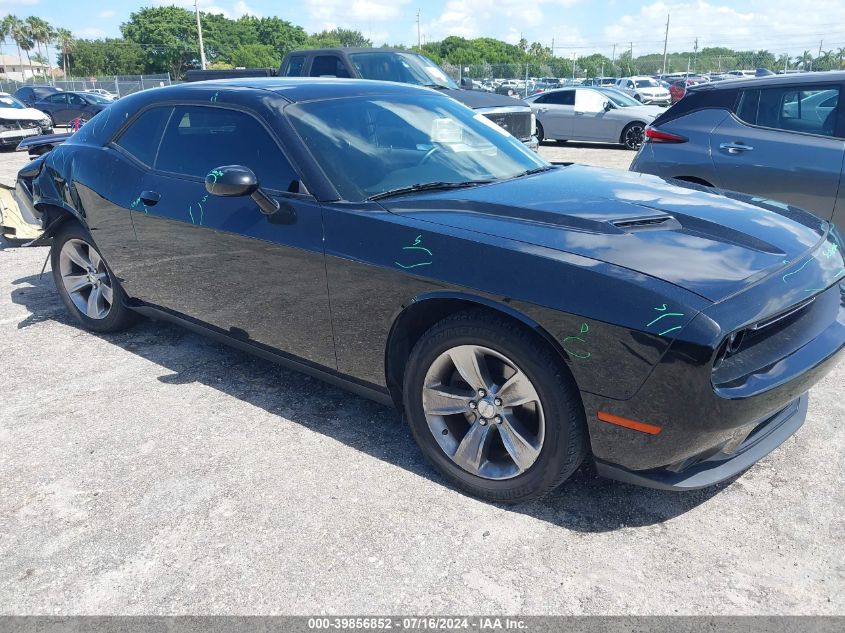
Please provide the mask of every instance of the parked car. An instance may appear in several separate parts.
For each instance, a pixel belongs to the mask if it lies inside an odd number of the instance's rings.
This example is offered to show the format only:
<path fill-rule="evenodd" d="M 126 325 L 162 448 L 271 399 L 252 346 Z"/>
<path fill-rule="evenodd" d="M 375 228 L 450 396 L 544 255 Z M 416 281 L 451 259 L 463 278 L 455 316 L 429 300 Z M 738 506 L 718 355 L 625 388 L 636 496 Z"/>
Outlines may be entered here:
<path fill-rule="evenodd" d="M 292 51 L 282 61 L 279 75 L 286 77 L 328 77 L 369 79 L 421 85 L 435 89 L 455 99 L 487 117 L 534 150 L 538 149 L 538 143 L 534 135 L 534 123 L 531 111 L 525 104 L 483 91 L 462 89 L 438 66 L 426 56 L 409 51 L 384 48 L 341 48 Z M 502 94 L 497 87 L 496 92 Z"/>
<path fill-rule="evenodd" d="M 627 94 L 643 104 L 668 106 L 671 101 L 670 93 L 666 88 L 662 87 L 658 81 L 651 77 L 641 76 L 633 76 L 635 77 L 621 78 L 616 81 L 616 88 Z"/>
<path fill-rule="evenodd" d="M 61 91 L 61 89 L 52 86 L 48 86 L 23 86 L 15 91 L 14 96 L 17 99 L 27 106 L 32 107 L 34 103 L 47 96 Z"/>
<path fill-rule="evenodd" d="M 51 126 L 70 124 L 74 119 L 79 118 L 84 121 L 89 120 L 95 115 L 113 103 L 111 99 L 104 98 L 99 95 L 91 93 L 63 91 L 48 95 L 35 103 L 33 107 L 41 111 L 51 119 Z"/>
<path fill-rule="evenodd" d="M 402 409 L 421 450 L 449 482 L 483 499 L 513 502 L 537 497 L 559 485 L 588 457 L 603 475 L 673 490 L 706 486 L 736 475 L 784 442 L 804 422 L 808 391 L 845 353 L 845 311 L 839 285 L 845 277 L 841 235 L 808 213 L 752 204 L 747 196 L 722 197 L 652 177 L 575 165 L 554 167 L 475 111 L 436 91 L 397 83 L 328 79 L 270 79 L 181 84 L 126 96 L 60 146 L 21 170 L 45 226 L 57 292 L 77 323 L 96 333 L 127 328 L 139 313 L 174 322 Z"/>
<path fill-rule="evenodd" d="M 594 77 L 596 78 L 589 79 L 586 83 L 586 85 L 597 87 L 612 87 L 616 85 L 617 78 L 613 77 Z"/>
<path fill-rule="evenodd" d="M 843 169 L 845 158 L 845 116 L 842 105 L 845 71 L 762 77 L 718 82 L 689 88 L 686 97 L 657 118 L 646 133 L 646 142 L 630 168 L 635 171 L 691 181 L 710 187 L 740 191 L 790 204 L 813 212 L 845 229 L 845 195 Z"/>
<path fill-rule="evenodd" d="M 99 95 L 100 96 L 111 100 L 112 101 L 119 99 L 118 95 L 101 88 L 93 88 L 85 90 L 85 92 Z"/>
<path fill-rule="evenodd" d="M 16 145 L 26 137 L 42 134 L 49 134 L 52 130 L 51 122 L 44 114 L 38 110 L 26 106 L 14 97 L 7 93 L 0 92 L 0 146 Z"/>
<path fill-rule="evenodd" d="M 661 107 L 644 105 L 624 93 L 612 88 L 575 87 L 555 90 L 526 98 L 536 116 L 536 133 L 539 141 L 548 140 L 561 141 L 574 140 L 624 144 L 626 148 L 636 150 L 642 145 L 645 127 L 664 111 Z"/>
<path fill-rule="evenodd" d="M 688 87 L 702 83 L 704 83 L 704 81 L 691 78 L 676 81 L 670 85 L 669 90 L 672 103 L 675 103 L 685 96 Z"/>

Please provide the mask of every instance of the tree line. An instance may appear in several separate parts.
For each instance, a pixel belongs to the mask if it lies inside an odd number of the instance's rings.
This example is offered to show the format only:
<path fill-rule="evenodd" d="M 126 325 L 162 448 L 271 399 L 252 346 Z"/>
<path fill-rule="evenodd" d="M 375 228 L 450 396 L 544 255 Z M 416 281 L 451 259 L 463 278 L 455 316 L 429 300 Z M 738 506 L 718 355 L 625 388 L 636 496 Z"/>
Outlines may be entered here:
<path fill-rule="evenodd" d="M 771 70 L 828 70 L 845 68 L 845 47 L 821 52 L 815 56 L 809 50 L 798 56 L 777 55 L 766 50 L 746 51 L 717 47 L 668 54 L 664 70 L 662 53 L 633 57 L 629 49 L 612 58 L 598 53 L 578 56 L 575 60 L 537 42 L 530 43 L 524 39 L 514 44 L 491 38 L 468 39 L 451 36 L 422 46 L 422 52 L 440 64 L 469 69 L 468 74 L 473 77 L 568 76 L 590 77 L 602 75 L 620 76 L 690 71 L 704 72 L 765 67 Z M 57 65 L 63 68 L 66 76 L 99 76 L 168 73 L 175 79 L 181 78 L 187 70 L 200 67 L 195 15 L 184 8 L 171 6 L 143 8 L 130 14 L 129 19 L 120 26 L 121 38 L 75 39 L 68 29 L 55 29 L 41 18 L 31 17 L 21 20 L 11 14 L 0 21 L 0 44 L 14 42 L 19 54 L 40 63 L 47 63 L 51 44 L 55 52 Z M 372 46 L 372 42 L 359 31 L 341 28 L 309 34 L 302 27 L 276 17 L 245 16 L 232 20 L 220 14 L 202 13 L 204 46 L 209 68 L 251 67 L 276 68 L 287 51 L 304 48 Z"/>

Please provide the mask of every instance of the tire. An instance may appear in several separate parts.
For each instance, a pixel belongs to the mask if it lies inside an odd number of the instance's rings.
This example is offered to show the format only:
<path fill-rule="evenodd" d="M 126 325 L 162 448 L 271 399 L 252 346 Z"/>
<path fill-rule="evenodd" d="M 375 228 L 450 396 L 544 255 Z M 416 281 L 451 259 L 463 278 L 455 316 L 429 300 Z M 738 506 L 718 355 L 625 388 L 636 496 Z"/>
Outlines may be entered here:
<path fill-rule="evenodd" d="M 639 94 L 635 94 L 634 97 L 637 101 L 642 102 L 642 98 Z"/>
<path fill-rule="evenodd" d="M 644 139 L 645 124 L 639 121 L 635 121 L 630 123 L 624 128 L 620 137 L 620 143 L 630 150 L 634 151 L 639 150 L 643 143 Z"/>
<path fill-rule="evenodd" d="M 554 141 L 558 144 L 564 144 L 568 142 L 568 139 L 557 139 Z"/>
<path fill-rule="evenodd" d="M 543 143 L 545 139 L 544 130 L 542 125 L 538 120 L 536 123 L 536 136 L 539 143 Z"/>
<path fill-rule="evenodd" d="M 55 284 L 62 301 L 69 312 L 87 330 L 101 333 L 114 332 L 126 329 L 138 320 L 138 315 L 126 307 L 126 295 L 94 244 L 89 232 L 75 221 L 66 221 L 52 239 L 51 263 Z"/>
<path fill-rule="evenodd" d="M 578 390 L 566 366 L 553 349 L 527 329 L 493 313 L 473 310 L 456 314 L 434 325 L 416 343 L 408 360 L 403 387 L 403 406 L 410 428 L 424 455 L 441 474 L 459 489 L 487 501 L 515 503 L 539 498 L 557 487 L 577 469 L 587 454 L 585 415 Z M 463 376 L 471 366 L 487 368 L 487 372 L 476 370 L 475 376 L 486 376 L 488 384 L 482 396 Z M 509 408 L 507 399 L 517 403 Z"/>

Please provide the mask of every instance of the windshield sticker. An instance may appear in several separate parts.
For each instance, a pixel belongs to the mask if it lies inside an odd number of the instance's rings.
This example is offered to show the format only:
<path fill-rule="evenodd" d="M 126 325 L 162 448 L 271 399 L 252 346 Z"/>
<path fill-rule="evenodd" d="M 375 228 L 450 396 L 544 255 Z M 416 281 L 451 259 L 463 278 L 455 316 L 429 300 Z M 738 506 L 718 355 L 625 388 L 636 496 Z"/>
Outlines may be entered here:
<path fill-rule="evenodd" d="M 563 339 L 563 349 L 572 357 L 580 359 L 589 359 L 591 356 L 591 352 L 584 350 L 577 350 L 579 344 L 586 345 L 586 340 L 582 337 L 589 332 L 589 327 L 587 323 L 582 323 L 580 329 L 579 336 L 568 336 Z"/>
<path fill-rule="evenodd" d="M 408 263 L 402 263 L 398 261 L 393 262 L 398 266 L 404 269 L 409 269 L 433 264 L 433 253 L 427 248 L 422 245 L 422 235 L 417 235 L 412 245 L 403 247 L 402 250 L 407 252 Z"/>
<path fill-rule="evenodd" d="M 457 144 L 463 142 L 463 131 L 455 120 L 448 118 L 437 118 L 433 120 L 430 138 L 433 143 L 452 144 Z"/>
<path fill-rule="evenodd" d="M 654 310 L 663 313 L 655 318 L 646 325 L 647 328 L 654 326 L 666 318 L 670 319 L 684 317 L 684 313 L 674 312 L 670 311 L 668 305 L 664 303 L 659 307 L 655 307 Z M 658 336 L 664 336 L 672 332 L 677 331 L 682 329 L 682 326 L 673 326 L 658 333 Z M 659 329 L 671 323 L 671 320 L 669 323 L 663 322 L 657 327 Z"/>
<path fill-rule="evenodd" d="M 219 92 L 216 92 L 211 96 L 210 101 L 211 102 L 217 102 L 218 100 L 218 98 Z"/>

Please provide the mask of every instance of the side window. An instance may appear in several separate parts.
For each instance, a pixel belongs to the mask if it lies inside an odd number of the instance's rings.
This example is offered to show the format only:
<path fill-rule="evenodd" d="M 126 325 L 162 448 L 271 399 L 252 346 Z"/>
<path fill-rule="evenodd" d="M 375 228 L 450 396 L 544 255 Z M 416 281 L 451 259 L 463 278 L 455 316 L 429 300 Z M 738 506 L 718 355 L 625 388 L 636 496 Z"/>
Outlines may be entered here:
<path fill-rule="evenodd" d="M 72 105 L 85 105 L 88 103 L 83 98 L 78 95 L 74 94 L 70 94 L 66 96 L 68 96 L 69 102 Z"/>
<path fill-rule="evenodd" d="M 559 105 L 575 105 L 575 94 L 573 90 L 568 90 L 564 91 L 549 93 L 548 103 Z"/>
<path fill-rule="evenodd" d="M 549 101 L 549 96 L 551 95 L 545 94 L 536 98 L 534 101 L 535 104 L 541 104 L 548 103 Z"/>
<path fill-rule="evenodd" d="M 311 68 L 310 76 L 315 77 L 328 76 L 342 78 L 349 78 L 349 74 L 341 59 L 334 55 L 323 55 L 314 57 Z"/>
<path fill-rule="evenodd" d="M 743 90 L 740 95 L 738 103 L 735 109 L 736 116 L 742 121 L 756 126 L 760 91 L 756 90 Z"/>
<path fill-rule="evenodd" d="M 575 91 L 576 97 L 575 102 L 576 110 L 580 112 L 599 112 L 603 110 L 603 104 L 606 98 L 593 90 L 586 89 Z"/>
<path fill-rule="evenodd" d="M 791 86 L 745 91 L 739 101 L 736 112 L 738 119 L 764 127 L 797 132 L 834 136 L 839 105 L 840 90 L 839 86 Z"/>
<path fill-rule="evenodd" d="M 213 169 L 222 165 L 243 165 L 254 171 L 263 187 L 287 192 L 298 178 L 293 169 L 266 129 L 250 114 L 218 107 L 196 106 L 180 106 L 175 108 L 167 124 L 155 165 L 156 169 L 183 175 L 204 178 Z"/>
<path fill-rule="evenodd" d="M 159 107 L 148 110 L 139 116 L 120 136 L 114 143 L 142 163 L 151 167 L 154 163 L 163 129 L 172 111 L 172 107 Z"/>
<path fill-rule="evenodd" d="M 631 80 L 627 81 L 627 87 L 630 89 L 634 88 L 634 84 Z"/>
<path fill-rule="evenodd" d="M 57 93 L 45 98 L 48 102 L 56 104 L 63 104 L 67 102 L 67 95 L 61 93 Z"/>
<path fill-rule="evenodd" d="M 302 76 L 302 73 L 305 61 L 305 55 L 290 56 L 287 68 L 285 72 L 285 76 L 292 77 L 297 77 Z"/>

